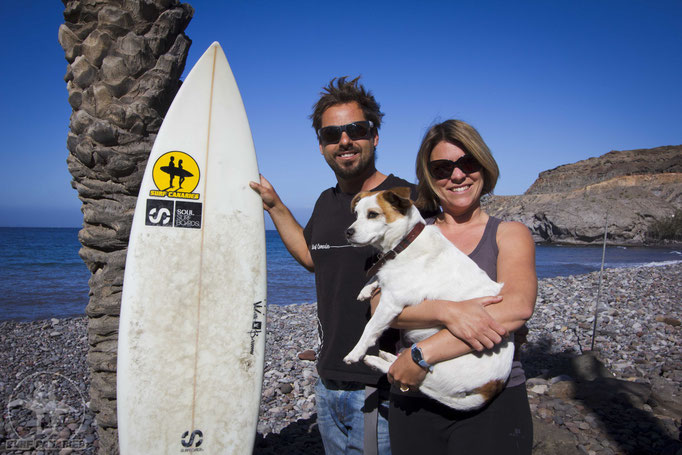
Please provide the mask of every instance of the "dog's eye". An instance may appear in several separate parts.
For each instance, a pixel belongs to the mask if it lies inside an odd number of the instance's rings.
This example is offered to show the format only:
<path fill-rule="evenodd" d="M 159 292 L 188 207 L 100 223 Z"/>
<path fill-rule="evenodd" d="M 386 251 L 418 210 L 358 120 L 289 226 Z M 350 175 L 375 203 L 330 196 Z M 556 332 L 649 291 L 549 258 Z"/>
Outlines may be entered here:
<path fill-rule="evenodd" d="M 367 218 L 370 219 L 376 218 L 378 215 L 378 213 L 373 211 L 369 211 L 367 214 Z"/>

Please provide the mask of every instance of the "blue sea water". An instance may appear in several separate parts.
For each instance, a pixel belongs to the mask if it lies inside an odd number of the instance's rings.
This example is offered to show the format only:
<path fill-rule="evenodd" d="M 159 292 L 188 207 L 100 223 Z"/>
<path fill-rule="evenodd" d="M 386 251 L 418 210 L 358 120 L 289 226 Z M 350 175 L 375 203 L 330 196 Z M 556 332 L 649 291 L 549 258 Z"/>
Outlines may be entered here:
<path fill-rule="evenodd" d="M 0 228 L 0 319 L 32 320 L 55 317 L 59 318 L 82 315 L 87 304 L 89 271 L 78 255 L 80 244 L 77 237 L 78 229 L 64 228 Z M 268 275 L 268 303 L 278 305 L 316 301 L 314 275 L 308 272 L 291 258 L 276 231 L 266 231 Z M 541 245 L 536 248 L 536 265 L 539 278 L 586 273 L 600 269 L 602 247 L 547 246 Z M 607 247 L 605 267 L 628 267 L 646 265 L 657 265 L 682 262 L 682 248 L 671 248 Z"/>

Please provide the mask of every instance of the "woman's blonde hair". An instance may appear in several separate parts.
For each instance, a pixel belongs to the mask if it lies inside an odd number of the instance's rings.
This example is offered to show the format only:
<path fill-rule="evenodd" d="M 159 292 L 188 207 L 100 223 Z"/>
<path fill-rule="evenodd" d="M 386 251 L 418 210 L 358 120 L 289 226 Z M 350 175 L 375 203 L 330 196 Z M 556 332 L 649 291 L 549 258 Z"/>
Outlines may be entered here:
<path fill-rule="evenodd" d="M 436 193 L 434 180 L 427 168 L 433 150 L 440 142 L 446 142 L 461 148 L 464 152 L 473 156 L 482 165 L 483 183 L 482 195 L 490 193 L 494 190 L 499 174 L 499 168 L 489 149 L 475 128 L 463 121 L 451 119 L 433 126 L 428 130 L 423 139 L 416 160 L 416 172 L 418 180 L 417 188 L 418 194 L 416 205 L 424 211 L 437 211 L 440 206 L 440 201 Z"/>

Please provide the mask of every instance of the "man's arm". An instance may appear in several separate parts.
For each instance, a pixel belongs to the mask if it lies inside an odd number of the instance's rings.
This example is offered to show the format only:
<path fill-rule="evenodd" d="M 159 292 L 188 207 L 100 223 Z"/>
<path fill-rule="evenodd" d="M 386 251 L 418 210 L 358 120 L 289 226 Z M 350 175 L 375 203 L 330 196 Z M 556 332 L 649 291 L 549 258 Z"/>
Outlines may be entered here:
<path fill-rule="evenodd" d="M 298 262 L 310 272 L 314 272 L 314 266 L 311 255 L 304 237 L 303 229 L 295 219 L 290 211 L 281 200 L 271 184 L 261 174 L 260 179 L 260 183 L 250 182 L 250 187 L 260 195 L 263 201 L 263 208 L 269 213 L 282 240 L 287 249 L 294 258 Z"/>

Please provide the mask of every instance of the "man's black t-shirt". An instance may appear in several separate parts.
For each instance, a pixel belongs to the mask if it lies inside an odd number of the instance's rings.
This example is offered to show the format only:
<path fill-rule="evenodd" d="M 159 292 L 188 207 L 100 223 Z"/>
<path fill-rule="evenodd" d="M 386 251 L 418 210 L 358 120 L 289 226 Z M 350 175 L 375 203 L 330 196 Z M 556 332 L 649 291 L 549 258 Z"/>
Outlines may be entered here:
<path fill-rule="evenodd" d="M 305 239 L 309 247 L 314 265 L 318 305 L 318 325 L 321 343 L 317 366 L 320 377 L 331 380 L 360 382 L 369 385 L 376 385 L 383 374 L 373 370 L 361 362 L 347 366 L 342 360 L 352 349 L 358 341 L 371 315 L 369 301 L 357 301 L 357 295 L 367 282 L 366 272 L 376 260 L 378 251 L 371 247 L 352 247 L 346 240 L 345 231 L 356 220 L 350 206 L 354 194 L 343 193 L 337 186 L 323 192 L 318 199 L 311 217 L 304 230 Z M 375 190 L 384 190 L 402 186 L 411 188 L 415 200 L 416 193 L 414 185 L 391 174 Z M 399 333 L 391 328 L 380 339 L 379 344 L 383 350 L 394 352 Z M 376 347 L 367 352 L 376 356 Z"/>

